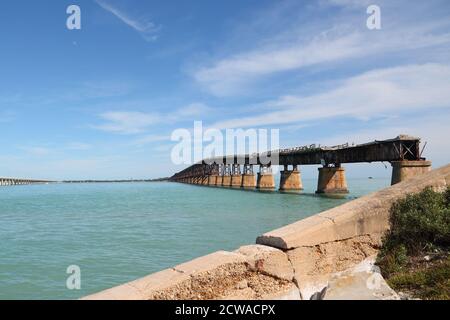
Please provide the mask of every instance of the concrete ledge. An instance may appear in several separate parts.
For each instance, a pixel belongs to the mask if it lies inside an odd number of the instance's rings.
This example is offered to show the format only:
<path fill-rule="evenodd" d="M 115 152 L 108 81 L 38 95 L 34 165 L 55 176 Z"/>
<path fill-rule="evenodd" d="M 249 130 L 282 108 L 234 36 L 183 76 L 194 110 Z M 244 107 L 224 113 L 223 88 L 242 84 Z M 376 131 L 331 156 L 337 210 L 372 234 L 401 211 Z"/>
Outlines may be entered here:
<path fill-rule="evenodd" d="M 172 269 L 166 269 L 166 270 L 155 273 L 145 277 L 120 286 L 109 289 L 83 298 L 85 300 L 147 300 L 151 298 L 155 292 L 166 290 L 175 285 L 190 280 L 189 276 L 176 271 Z"/>
<path fill-rule="evenodd" d="M 253 258 L 248 259 L 245 255 L 234 252 L 220 251 L 179 265 L 172 269 L 168 269 L 137 280 L 84 298 L 86 300 L 198 300 L 227 299 L 231 298 L 238 299 L 285 299 L 298 298 L 300 294 L 296 286 L 290 281 L 265 274 L 251 267 L 254 262 Z M 277 261 L 270 257 L 270 252 L 279 253 L 276 249 L 268 248 L 264 256 L 267 261 Z M 274 266 L 269 265 L 269 270 L 274 270 Z"/>

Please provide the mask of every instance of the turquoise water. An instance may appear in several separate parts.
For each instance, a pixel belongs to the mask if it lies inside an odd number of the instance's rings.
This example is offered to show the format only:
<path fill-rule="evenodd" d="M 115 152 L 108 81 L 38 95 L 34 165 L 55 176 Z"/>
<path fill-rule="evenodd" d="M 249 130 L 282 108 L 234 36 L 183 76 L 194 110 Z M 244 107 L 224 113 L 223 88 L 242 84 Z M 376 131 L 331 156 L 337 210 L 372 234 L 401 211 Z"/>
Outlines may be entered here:
<path fill-rule="evenodd" d="M 242 245 L 254 243 L 258 235 L 343 203 L 351 199 L 389 185 L 388 179 L 349 180 L 350 195 L 344 199 L 334 199 L 314 195 L 315 180 L 304 180 L 305 190 L 302 195 L 255 192 L 203 187 L 171 183 L 77 184 L 63 184 L 5 187 L 0 187 L 0 299 L 75 299 L 129 281 L 194 258 L 219 250 L 233 250 Z M 81 290 L 70 290 L 66 289 L 67 269 L 71 265 L 78 265 L 81 269 Z"/>

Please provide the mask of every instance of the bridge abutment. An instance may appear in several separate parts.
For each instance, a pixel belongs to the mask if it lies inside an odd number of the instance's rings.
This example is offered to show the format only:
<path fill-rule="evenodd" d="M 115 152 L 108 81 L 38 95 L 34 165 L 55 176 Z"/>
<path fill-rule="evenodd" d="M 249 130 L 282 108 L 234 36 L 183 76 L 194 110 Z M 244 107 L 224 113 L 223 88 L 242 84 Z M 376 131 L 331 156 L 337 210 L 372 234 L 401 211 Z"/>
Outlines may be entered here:
<path fill-rule="evenodd" d="M 332 194 L 343 194 L 349 192 L 346 179 L 345 173 L 345 169 L 339 165 L 334 166 L 336 167 L 325 167 L 319 168 L 319 172 L 318 185 L 316 193 L 321 194 L 325 193 Z"/>
<path fill-rule="evenodd" d="M 288 170 L 288 166 L 285 166 L 284 171 L 281 171 L 280 176 L 280 188 L 279 186 L 280 191 L 298 191 L 303 190 L 303 188 L 300 171 L 298 170 L 298 166 L 294 165 L 294 166 L 293 170 Z"/>
<path fill-rule="evenodd" d="M 431 171 L 431 165 L 432 165 L 431 161 L 422 160 L 416 161 L 411 161 L 406 160 L 402 161 L 397 161 L 391 162 L 392 168 L 393 168 L 392 172 L 391 185 L 393 185 L 411 178 Z"/>

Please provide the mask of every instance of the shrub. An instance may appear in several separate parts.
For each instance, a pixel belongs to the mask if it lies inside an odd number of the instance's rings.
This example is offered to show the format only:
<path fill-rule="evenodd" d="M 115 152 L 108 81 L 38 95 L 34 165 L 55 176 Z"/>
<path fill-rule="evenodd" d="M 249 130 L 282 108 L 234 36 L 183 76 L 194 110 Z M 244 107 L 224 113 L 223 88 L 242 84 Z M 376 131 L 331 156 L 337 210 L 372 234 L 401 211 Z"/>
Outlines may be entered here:
<path fill-rule="evenodd" d="M 448 246 L 450 243 L 450 208 L 449 204 L 450 188 L 444 193 L 434 192 L 430 187 L 417 194 L 409 195 L 404 199 L 398 201 L 392 206 L 390 216 L 390 223 L 391 229 L 386 238 L 387 244 L 392 247 L 398 244 L 404 245 L 410 254 L 435 246 Z"/>

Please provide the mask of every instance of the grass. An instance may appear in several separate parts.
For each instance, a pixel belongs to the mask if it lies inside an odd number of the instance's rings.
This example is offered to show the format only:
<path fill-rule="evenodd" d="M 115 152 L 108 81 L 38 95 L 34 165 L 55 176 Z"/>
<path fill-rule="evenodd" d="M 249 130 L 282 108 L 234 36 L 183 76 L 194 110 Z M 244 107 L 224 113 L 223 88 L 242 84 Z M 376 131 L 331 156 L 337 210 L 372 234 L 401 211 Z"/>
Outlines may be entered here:
<path fill-rule="evenodd" d="M 416 298 L 438 300 L 450 300 L 450 257 L 445 258 L 447 259 L 440 260 L 436 263 L 431 264 L 431 266 L 421 267 L 392 275 L 388 280 L 389 285 L 397 291 L 404 291 Z"/>
<path fill-rule="evenodd" d="M 389 284 L 394 290 L 404 292 L 416 298 L 427 299 L 450 299 L 450 202 L 450 188 L 444 193 L 435 192 L 430 187 L 418 194 L 409 195 L 404 199 L 398 201 L 392 206 L 390 214 L 390 230 L 383 239 L 383 244 L 377 259 L 377 263 L 381 268 L 383 275 Z"/>

